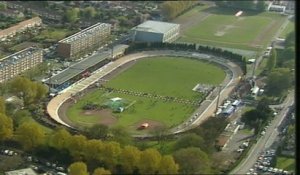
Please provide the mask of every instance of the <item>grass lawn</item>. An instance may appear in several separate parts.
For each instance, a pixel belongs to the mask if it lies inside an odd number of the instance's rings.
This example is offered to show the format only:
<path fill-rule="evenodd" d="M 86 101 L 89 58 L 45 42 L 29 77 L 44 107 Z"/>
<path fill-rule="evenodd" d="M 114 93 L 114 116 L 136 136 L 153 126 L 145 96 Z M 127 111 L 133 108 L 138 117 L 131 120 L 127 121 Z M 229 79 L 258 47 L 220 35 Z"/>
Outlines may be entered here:
<path fill-rule="evenodd" d="M 295 159 L 293 158 L 281 157 L 277 157 L 276 168 L 279 168 L 287 171 L 291 171 L 295 172 Z"/>
<path fill-rule="evenodd" d="M 234 16 L 236 10 L 217 8 L 219 7 L 211 7 L 198 12 L 199 13 L 208 13 L 209 15 L 204 19 L 196 24 L 192 26 L 183 33 L 179 41 L 184 42 L 192 42 L 209 45 L 223 47 L 228 47 L 249 50 L 256 50 L 258 46 L 262 47 L 266 45 L 271 39 L 279 27 L 283 22 L 285 18 L 279 14 L 266 12 L 257 14 L 255 14 L 252 12 L 244 12 L 241 17 L 238 18 Z M 187 15 L 188 13 L 183 15 Z"/>
<path fill-rule="evenodd" d="M 48 28 L 44 30 L 41 33 L 35 37 L 35 39 L 40 39 L 56 41 L 60 40 L 64 38 L 73 33 L 74 33 L 74 32 L 67 29 L 52 28 Z"/>
<path fill-rule="evenodd" d="M 52 129 L 45 126 L 41 124 L 36 121 L 31 117 L 27 116 L 23 116 L 21 120 L 17 121 L 19 125 L 20 124 L 24 122 L 34 122 L 38 125 L 44 130 L 46 134 L 48 134 L 52 133 L 53 130 Z"/>
<path fill-rule="evenodd" d="M 198 83 L 216 84 L 221 83 L 225 77 L 225 73 L 222 69 L 210 64 L 196 60 L 170 57 L 161 57 L 159 58 L 154 58 L 139 60 L 136 64 L 108 82 L 105 86 L 121 89 L 125 89 L 134 91 L 152 93 L 167 96 L 179 97 L 181 98 L 195 100 L 201 98 L 202 94 L 192 91 L 192 88 Z M 146 120 L 156 121 L 168 127 L 176 126 L 185 120 L 195 110 L 196 106 L 174 102 L 166 102 L 161 100 L 150 98 L 134 96 L 115 92 L 110 93 L 100 89 L 86 95 L 75 104 L 68 109 L 67 114 L 70 120 L 79 125 L 90 126 L 100 121 L 99 116 L 95 115 L 84 115 L 82 108 L 86 103 L 91 102 L 101 104 L 114 97 L 119 97 L 128 101 L 133 104 L 121 113 L 114 113 L 113 115 L 117 118 L 117 122 L 113 125 L 122 125 L 132 129 L 133 132 L 136 128 L 133 126 L 138 122 Z"/>
<path fill-rule="evenodd" d="M 255 71 L 255 75 L 257 76 L 260 75 L 263 70 L 266 69 L 266 66 L 269 58 L 263 58 L 261 61 L 260 65 L 259 65 Z"/>
<path fill-rule="evenodd" d="M 12 47 L 9 49 L 15 50 L 13 51 L 17 52 L 26 48 L 34 46 L 34 45 L 38 47 L 42 48 L 42 44 L 33 42 L 29 42 L 25 41 L 26 42 L 23 42 Z"/>
<path fill-rule="evenodd" d="M 170 96 L 188 99 L 198 99 L 201 95 L 200 93 L 192 91 L 193 87 L 198 83 L 203 83 L 208 84 L 217 85 L 222 82 L 225 77 L 225 72 L 217 66 L 210 64 L 206 62 L 202 62 L 198 60 L 187 59 L 175 57 L 158 57 L 154 58 L 146 59 L 141 60 L 131 68 L 127 70 L 107 83 L 105 86 L 110 87 L 135 91 L 151 93 L 161 95 Z"/>
<path fill-rule="evenodd" d="M 281 38 L 285 38 L 287 35 L 288 34 L 293 31 L 295 30 L 295 22 L 294 21 L 290 21 L 290 19 L 285 29 L 281 32 L 279 37 Z"/>

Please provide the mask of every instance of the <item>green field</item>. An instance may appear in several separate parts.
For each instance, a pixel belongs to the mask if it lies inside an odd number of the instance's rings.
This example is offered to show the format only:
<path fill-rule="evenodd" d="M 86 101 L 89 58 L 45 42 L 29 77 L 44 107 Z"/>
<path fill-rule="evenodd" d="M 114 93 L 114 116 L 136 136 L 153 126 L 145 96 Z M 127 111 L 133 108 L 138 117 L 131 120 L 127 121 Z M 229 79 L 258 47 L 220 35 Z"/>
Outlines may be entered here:
<path fill-rule="evenodd" d="M 195 100 L 199 101 L 202 97 L 201 93 L 192 91 L 193 87 L 199 83 L 203 83 L 216 85 L 222 82 L 225 77 L 225 72 L 220 68 L 215 65 L 197 60 L 174 57 L 160 57 L 158 58 L 150 58 L 138 60 L 137 63 L 114 78 L 105 84 L 106 87 L 112 87 L 118 89 L 129 90 L 137 92 L 144 92 L 159 95 L 176 97 L 184 99 Z M 112 113 L 117 118 L 117 122 L 113 125 L 122 125 L 133 129 L 134 131 L 136 123 L 146 120 L 154 121 L 168 127 L 176 126 L 185 120 L 195 110 L 196 106 L 189 104 L 184 104 L 176 102 L 167 102 L 162 100 L 114 92 L 110 92 L 100 89 L 86 95 L 75 104 L 68 109 L 67 114 L 70 120 L 76 124 L 86 126 L 90 126 L 101 121 L 100 120 L 98 115 L 85 115 L 81 107 L 90 102 L 101 104 L 110 99 L 116 97 L 120 97 L 133 104 L 121 113 Z"/>
<path fill-rule="evenodd" d="M 34 39 L 39 40 L 56 41 L 60 40 L 64 38 L 65 38 L 75 32 L 73 31 L 71 31 L 67 29 L 52 28 L 48 28 L 44 30 L 40 33 L 40 34 L 34 37 Z"/>
<path fill-rule="evenodd" d="M 289 21 L 287 25 L 283 31 L 281 32 L 279 37 L 281 38 L 285 38 L 287 35 L 288 34 L 293 31 L 295 30 L 295 22 L 293 21 Z"/>
<path fill-rule="evenodd" d="M 171 96 L 190 99 L 199 99 L 200 95 L 199 93 L 192 91 L 193 87 L 198 83 L 205 83 L 210 84 L 217 85 L 225 78 L 225 74 L 223 70 L 218 68 L 215 66 L 208 63 L 201 62 L 197 60 L 177 58 L 171 57 L 163 57 L 157 58 L 145 59 L 141 61 L 133 67 L 127 70 L 112 80 L 107 83 L 106 86 L 116 88 L 156 94 L 160 95 Z"/>
<path fill-rule="evenodd" d="M 277 157 L 276 168 L 283 169 L 283 170 L 295 172 L 295 167 L 296 169 L 295 163 L 295 159 L 293 158 L 281 157 Z"/>
<path fill-rule="evenodd" d="M 245 11 L 240 17 L 236 17 L 233 15 L 237 12 L 236 10 L 217 8 L 219 7 L 208 7 L 210 8 L 203 9 L 196 11 L 194 9 L 194 13 L 207 13 L 208 15 L 201 21 L 193 25 L 184 31 L 183 32 L 179 42 L 192 42 L 206 45 L 210 45 L 214 46 L 223 47 L 235 48 L 249 50 L 256 50 L 259 48 L 263 47 L 268 43 L 284 21 L 285 17 L 280 15 L 276 13 L 265 12 L 256 14 L 253 12 L 249 12 Z M 185 18 L 185 15 L 189 15 L 193 12 L 186 14 L 178 18 Z"/>

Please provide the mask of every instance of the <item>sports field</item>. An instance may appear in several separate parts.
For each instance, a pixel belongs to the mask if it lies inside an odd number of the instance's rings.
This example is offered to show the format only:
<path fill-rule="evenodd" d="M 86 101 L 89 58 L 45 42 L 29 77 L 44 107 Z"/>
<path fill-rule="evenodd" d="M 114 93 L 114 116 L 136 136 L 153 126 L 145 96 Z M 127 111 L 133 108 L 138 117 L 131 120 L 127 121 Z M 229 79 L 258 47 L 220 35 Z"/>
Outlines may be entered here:
<path fill-rule="evenodd" d="M 139 60 L 131 67 L 107 82 L 104 86 L 108 88 L 112 88 L 127 91 L 152 94 L 148 96 L 142 96 L 114 91 L 110 92 L 104 89 L 98 89 L 84 96 L 68 109 L 67 115 L 70 120 L 76 124 L 84 126 L 90 126 L 96 123 L 102 123 L 110 125 L 122 125 L 128 127 L 131 131 L 140 132 L 135 130 L 141 123 L 146 122 L 150 123 L 150 127 L 159 126 L 174 127 L 187 119 L 198 106 L 173 100 L 167 101 L 156 97 L 160 96 L 177 98 L 183 100 L 198 101 L 203 98 L 203 94 L 192 90 L 198 83 L 214 85 L 220 84 L 225 79 L 225 72 L 219 67 L 210 63 L 192 59 L 173 57 L 156 57 Z M 81 108 L 88 103 L 101 104 L 108 100 L 117 97 L 125 99 L 128 103 L 123 112 L 119 113 L 114 113 L 108 110 L 85 111 Z"/>
<path fill-rule="evenodd" d="M 276 168 L 278 168 L 288 171 L 295 172 L 296 164 L 295 165 L 295 160 L 294 158 L 282 157 L 278 157 L 277 160 L 276 164 Z"/>
<path fill-rule="evenodd" d="M 210 7 L 206 8 L 200 7 L 195 7 L 200 9 L 193 11 L 195 17 L 197 17 L 200 19 L 195 19 L 197 22 L 189 25 L 189 27 L 182 30 L 181 39 L 180 37 L 179 42 L 192 42 L 201 44 L 208 45 L 241 49 L 250 50 L 256 50 L 265 46 L 271 39 L 282 24 L 286 18 L 286 16 L 281 16 L 280 14 L 267 12 L 261 13 L 257 13 L 245 11 L 243 13 L 239 18 L 234 15 L 238 12 L 236 10 L 226 9 L 215 7 Z M 190 15 L 188 19 L 185 15 L 180 16 L 178 20 L 184 26 L 187 20 L 194 20 L 190 13 L 185 14 Z M 180 18 L 187 19 L 182 21 Z"/>

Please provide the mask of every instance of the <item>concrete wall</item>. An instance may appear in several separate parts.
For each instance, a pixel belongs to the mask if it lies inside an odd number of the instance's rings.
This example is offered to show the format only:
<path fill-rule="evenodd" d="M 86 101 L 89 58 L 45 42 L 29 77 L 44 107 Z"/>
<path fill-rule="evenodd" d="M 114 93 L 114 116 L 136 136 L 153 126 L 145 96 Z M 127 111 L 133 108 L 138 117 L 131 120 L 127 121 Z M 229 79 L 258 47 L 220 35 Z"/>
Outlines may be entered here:
<path fill-rule="evenodd" d="M 162 42 L 163 40 L 163 34 L 159 33 L 146 32 L 142 31 L 137 31 L 135 32 L 134 41 L 139 42 Z"/>

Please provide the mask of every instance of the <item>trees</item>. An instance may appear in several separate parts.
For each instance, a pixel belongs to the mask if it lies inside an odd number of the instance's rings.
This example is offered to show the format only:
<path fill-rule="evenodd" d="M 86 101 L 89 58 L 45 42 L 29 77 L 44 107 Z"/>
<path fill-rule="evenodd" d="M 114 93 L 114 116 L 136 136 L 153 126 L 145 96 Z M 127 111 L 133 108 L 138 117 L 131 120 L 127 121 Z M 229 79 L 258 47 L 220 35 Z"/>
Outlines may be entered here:
<path fill-rule="evenodd" d="M 103 154 L 103 160 L 106 165 L 111 169 L 116 166 L 117 163 L 121 152 L 121 148 L 119 143 L 112 141 L 108 142 L 106 142 L 104 146 L 104 150 L 102 156 Z"/>
<path fill-rule="evenodd" d="M 122 151 L 120 155 L 120 161 L 122 165 L 123 170 L 125 174 L 132 174 L 135 169 L 137 169 L 138 164 L 139 164 L 141 153 L 141 151 L 135 147 L 131 146 L 125 146 Z"/>
<path fill-rule="evenodd" d="M 96 168 L 93 173 L 92 175 L 111 175 L 111 172 L 110 171 L 103 168 Z"/>
<path fill-rule="evenodd" d="M 269 72 L 273 70 L 275 68 L 277 60 L 277 53 L 275 49 L 274 48 L 271 50 L 271 54 L 269 58 L 268 57 L 267 66 L 266 64 L 267 69 Z"/>
<path fill-rule="evenodd" d="M 40 101 L 38 100 L 42 99 L 47 95 L 48 91 L 47 87 L 44 85 L 40 83 L 37 82 L 33 84 L 35 85 L 33 86 L 37 86 L 35 88 L 36 92 L 35 93 L 35 101 Z"/>
<path fill-rule="evenodd" d="M 82 135 L 75 135 L 71 137 L 70 138 L 70 139 L 68 143 L 68 149 L 70 153 L 70 154 L 74 159 L 75 160 L 81 160 L 84 154 L 85 149 L 87 141 L 86 137 Z"/>
<path fill-rule="evenodd" d="M 269 75 L 267 79 L 267 89 L 266 87 L 267 92 L 265 92 L 269 95 L 274 96 L 279 96 L 286 90 L 291 86 L 292 78 L 290 70 L 287 68 L 276 68 L 278 69 L 274 69 Z"/>
<path fill-rule="evenodd" d="M 117 142 L 121 144 L 122 145 L 130 145 L 132 142 L 132 136 L 129 134 L 127 129 L 123 126 L 118 126 L 111 128 L 112 140 Z"/>
<path fill-rule="evenodd" d="M 5 101 L 1 95 L 0 97 L 0 114 L 5 114 L 6 110 Z"/>
<path fill-rule="evenodd" d="M 175 162 L 179 164 L 179 173 L 184 174 L 208 174 L 210 171 L 210 161 L 206 153 L 205 153 L 199 148 L 189 147 L 191 148 L 187 148 L 181 149 L 177 151 L 173 154 L 174 156 Z"/>
<path fill-rule="evenodd" d="M 293 64 L 295 60 L 295 48 L 294 46 L 290 46 L 290 47 L 285 48 L 283 52 L 282 51 L 282 56 L 278 58 L 281 58 L 279 59 L 278 60 L 278 67 L 285 67 L 293 69 L 295 64 Z"/>
<path fill-rule="evenodd" d="M 54 133 L 50 136 L 49 141 L 49 145 L 59 150 L 66 149 L 68 145 L 71 138 L 71 134 L 69 132 L 62 128 L 57 129 L 59 130 L 54 131 Z"/>
<path fill-rule="evenodd" d="M 89 138 L 98 139 L 104 139 L 106 138 L 109 131 L 109 129 L 107 125 L 100 124 L 96 124 L 91 127 L 87 129 L 87 134 Z"/>
<path fill-rule="evenodd" d="M 256 5 L 256 9 L 261 12 L 265 11 L 266 7 L 266 5 L 265 1 L 257 1 Z"/>
<path fill-rule="evenodd" d="M 193 147 L 198 147 L 202 149 L 204 146 L 204 141 L 202 137 L 195 134 L 196 133 L 193 133 L 185 135 L 177 140 L 174 146 L 174 149 L 177 150 L 184 148 Z"/>
<path fill-rule="evenodd" d="M 199 3 L 196 1 L 164 1 L 161 6 L 162 12 L 164 17 L 169 20 L 174 18 L 180 15 L 187 10 L 192 7 L 193 7 Z"/>
<path fill-rule="evenodd" d="M 86 164 L 83 162 L 76 162 L 72 164 L 69 167 L 69 173 L 67 174 L 74 175 L 89 175 L 89 173 L 88 173 Z"/>
<path fill-rule="evenodd" d="M 179 165 L 175 163 L 175 162 L 172 156 L 170 155 L 166 155 L 162 157 L 161 160 L 158 171 L 158 174 L 176 174 L 178 173 Z"/>
<path fill-rule="evenodd" d="M 268 120 L 273 116 L 273 112 L 271 108 L 269 106 L 269 102 L 266 98 L 262 98 L 258 103 L 255 109 L 248 111 L 242 115 L 241 121 L 242 120 L 247 125 L 255 129 L 255 134 L 258 134 L 258 130 L 259 132 L 261 128 L 261 126 L 265 125 Z"/>
<path fill-rule="evenodd" d="M 89 6 L 89 7 L 84 8 L 83 11 L 83 16 L 86 18 L 94 18 L 95 17 L 97 13 L 94 7 Z"/>
<path fill-rule="evenodd" d="M 37 123 L 33 122 L 23 122 L 16 130 L 15 134 L 16 136 L 16 140 L 21 143 L 25 150 L 31 150 L 43 144 L 45 140 L 45 133 L 44 131 Z"/>
<path fill-rule="evenodd" d="M 6 10 L 7 9 L 7 5 L 3 3 L 0 3 L 0 10 Z"/>
<path fill-rule="evenodd" d="M 80 10 L 79 8 L 70 8 L 72 9 L 68 9 L 65 14 L 65 17 L 68 22 L 72 23 L 76 22 L 79 18 L 79 14 Z"/>
<path fill-rule="evenodd" d="M 12 137 L 13 133 L 13 123 L 11 118 L 7 117 L 4 113 L 0 113 L 0 142 L 4 140 L 9 139 Z"/>
<path fill-rule="evenodd" d="M 285 40 L 285 47 L 287 48 L 288 47 L 295 46 L 295 30 L 294 30 L 288 34 Z"/>
<path fill-rule="evenodd" d="M 159 152 L 156 149 L 150 148 L 148 149 L 147 149 L 141 153 L 140 161 L 138 166 L 140 174 L 156 174 L 157 170 L 158 171 L 161 160 L 161 156 Z"/>
<path fill-rule="evenodd" d="M 34 102 L 38 102 L 40 100 L 44 97 L 45 97 L 48 91 L 46 87 L 42 84 L 37 82 L 33 82 L 28 79 L 29 78 L 21 77 L 16 77 L 10 84 L 10 92 L 16 94 L 17 94 L 23 98 L 25 104 L 29 105 L 30 104 Z"/>
<path fill-rule="evenodd" d="M 104 143 L 99 140 L 92 139 L 94 140 L 88 140 L 85 147 L 84 154 L 85 160 L 87 160 L 87 162 L 94 165 L 99 164 L 100 161 L 103 161 L 103 152 L 105 152 L 104 145 Z"/>

